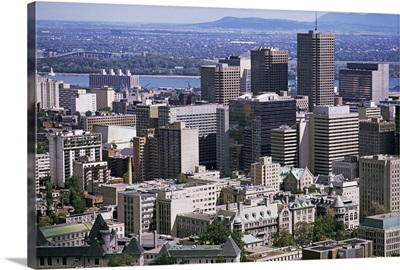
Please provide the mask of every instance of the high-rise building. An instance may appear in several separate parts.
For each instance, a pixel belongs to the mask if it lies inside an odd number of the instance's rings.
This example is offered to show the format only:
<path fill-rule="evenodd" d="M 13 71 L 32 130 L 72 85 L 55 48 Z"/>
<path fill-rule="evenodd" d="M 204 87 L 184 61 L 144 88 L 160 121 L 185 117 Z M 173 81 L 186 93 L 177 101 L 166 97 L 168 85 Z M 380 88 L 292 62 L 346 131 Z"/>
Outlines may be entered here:
<path fill-rule="evenodd" d="M 87 115 L 85 114 L 90 111 L 91 115 L 94 115 L 97 109 L 97 105 L 96 94 L 90 93 L 81 93 L 76 96 L 72 98 L 70 112 L 72 115 L 78 113 L 81 115 Z"/>
<path fill-rule="evenodd" d="M 279 185 L 279 181 L 280 167 L 279 163 L 273 162 L 272 157 L 268 156 L 263 156 L 265 157 L 260 157 L 258 162 L 251 164 L 251 184 L 256 185 L 268 186 L 273 188 L 274 192 L 279 192 L 280 188 Z"/>
<path fill-rule="evenodd" d="M 357 155 L 348 155 L 350 156 L 346 156 L 341 160 L 336 160 L 332 161 L 332 173 L 336 175 L 340 174 L 344 176 L 343 177 L 352 181 L 359 177 L 359 156 Z"/>
<path fill-rule="evenodd" d="M 205 65 L 201 66 L 201 96 L 202 100 L 207 101 L 211 103 L 219 103 L 224 105 L 228 105 L 229 100 L 236 99 L 240 94 L 240 83 L 241 71 L 239 66 L 230 66 L 224 63 L 212 65 Z"/>
<path fill-rule="evenodd" d="M 220 175 L 224 177 L 230 176 L 229 151 L 229 106 L 225 106 L 222 108 L 217 108 L 217 114 L 216 123 L 217 121 L 216 130 L 216 169 L 220 171 Z"/>
<path fill-rule="evenodd" d="M 352 102 L 371 101 L 378 102 L 387 99 L 389 94 L 389 63 L 347 63 L 347 69 L 340 70 L 339 75 L 339 93 L 345 102 Z"/>
<path fill-rule="evenodd" d="M 325 105 L 334 105 L 334 71 L 335 35 L 331 33 L 318 33 L 311 31 L 307 33 L 297 33 L 297 94 L 309 96 L 309 111 L 312 112 L 314 106 Z"/>
<path fill-rule="evenodd" d="M 151 128 L 155 128 L 159 126 L 158 123 L 158 111 L 159 107 L 166 106 L 166 104 L 138 104 L 135 109 L 136 119 L 136 126 L 137 136 L 142 136 L 145 134 L 145 130 Z"/>
<path fill-rule="evenodd" d="M 364 120 L 359 122 L 359 155 L 362 156 L 368 155 L 387 154 L 395 154 L 395 147 L 393 147 L 395 143 L 395 121 L 384 121 L 382 117 L 378 118 L 372 118 L 368 120 Z"/>
<path fill-rule="evenodd" d="M 388 212 L 399 212 L 400 208 L 400 156 L 384 155 L 374 155 L 372 156 L 364 156 L 359 158 L 359 168 L 360 208 L 361 222 L 365 216 L 369 216 L 371 213 L 373 203 L 374 204 L 383 206 Z"/>
<path fill-rule="evenodd" d="M 107 165 L 107 161 L 95 161 L 94 157 L 87 156 L 76 158 L 73 162 L 73 174 L 78 177 L 83 191 L 84 190 L 92 194 L 99 194 L 100 190 L 99 189 L 101 184 L 103 184 L 107 181 L 110 176 L 110 171 Z"/>
<path fill-rule="evenodd" d="M 177 122 L 157 128 L 156 134 L 158 141 L 158 150 L 160 174 L 160 178 L 168 179 L 169 178 L 176 178 L 180 173 L 193 172 L 195 171 L 195 167 L 199 165 L 199 143 L 198 137 L 199 132 L 198 128 L 190 128 L 185 125 L 185 122 Z"/>
<path fill-rule="evenodd" d="M 71 110 L 72 107 L 75 102 L 75 98 L 80 95 L 82 94 L 86 94 L 87 93 L 86 89 L 70 88 L 69 85 L 64 85 L 63 83 L 62 88 L 60 85 L 59 92 L 59 105 L 66 110 Z"/>
<path fill-rule="evenodd" d="M 92 157 L 94 161 L 102 161 L 102 141 L 101 134 L 92 133 L 81 130 L 75 130 L 68 132 L 57 132 L 48 134 L 50 159 L 50 172 L 51 180 L 57 187 L 65 187 L 65 180 L 68 178 L 73 176 L 74 172 L 74 160 L 80 157 Z"/>
<path fill-rule="evenodd" d="M 254 95 L 257 95 L 268 92 L 274 92 L 278 94 L 282 91 L 288 91 L 288 50 L 279 50 L 274 48 L 262 47 L 259 48 L 251 51 L 251 90 Z"/>
<path fill-rule="evenodd" d="M 273 161 L 278 163 L 282 166 L 286 166 L 295 167 L 297 166 L 297 130 L 286 125 L 283 125 L 278 128 L 271 130 L 271 156 Z"/>
<path fill-rule="evenodd" d="M 224 106 L 221 104 L 213 104 L 205 103 L 205 104 L 182 106 L 161 106 L 158 110 L 158 126 L 164 126 L 169 123 L 180 122 L 185 122 L 186 127 L 199 128 L 199 160 L 200 164 L 205 166 L 209 169 L 216 169 L 216 151 L 217 113 L 217 109 Z"/>
<path fill-rule="evenodd" d="M 249 94 L 243 95 L 237 99 L 230 101 L 229 108 L 229 126 L 230 148 L 230 169 L 235 171 L 237 170 L 249 172 L 251 164 L 258 161 L 261 156 L 271 156 L 271 129 L 278 128 L 282 125 L 286 125 L 293 126 L 296 122 L 296 101 L 287 95 L 281 96 L 275 93 L 268 93 L 253 97 Z"/>
<path fill-rule="evenodd" d="M 60 107 L 59 102 L 59 92 L 60 84 L 64 83 L 63 82 L 54 80 L 44 77 L 40 76 L 36 76 L 36 103 L 39 103 L 39 107 L 45 109 L 49 109 L 54 107 L 58 108 Z"/>
<path fill-rule="evenodd" d="M 229 65 L 227 66 L 239 66 L 240 68 L 240 93 L 243 94 L 249 92 L 250 92 L 250 88 L 247 82 L 250 80 L 251 60 L 240 56 L 231 56 L 224 59 L 219 59 L 219 63 L 225 63 Z"/>
<path fill-rule="evenodd" d="M 311 166 L 310 170 L 316 175 L 320 174 L 327 175 L 332 172 L 332 162 L 335 160 L 342 160 L 347 155 L 358 155 L 358 113 L 350 113 L 349 106 L 315 106 L 313 114 L 310 115 L 311 151 Z"/>
<path fill-rule="evenodd" d="M 103 110 L 107 108 L 108 107 L 112 110 L 113 102 L 115 99 L 115 92 L 113 88 L 108 86 L 104 86 L 100 88 L 90 88 L 88 92 L 96 94 L 96 98 L 97 110 L 103 109 Z"/>
<path fill-rule="evenodd" d="M 35 189 L 36 193 L 39 193 L 40 181 L 41 179 L 45 177 L 50 176 L 50 157 L 49 153 L 46 153 L 42 154 L 36 154 L 35 159 Z"/>

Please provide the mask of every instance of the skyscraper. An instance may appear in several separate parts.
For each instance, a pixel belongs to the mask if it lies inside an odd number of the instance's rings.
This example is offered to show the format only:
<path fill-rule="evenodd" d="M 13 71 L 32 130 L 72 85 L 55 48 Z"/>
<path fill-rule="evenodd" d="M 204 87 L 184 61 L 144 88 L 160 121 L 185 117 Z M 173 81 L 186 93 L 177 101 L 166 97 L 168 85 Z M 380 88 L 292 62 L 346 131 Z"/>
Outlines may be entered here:
<path fill-rule="evenodd" d="M 272 129 L 271 132 L 271 156 L 273 161 L 278 163 L 282 166 L 286 166 L 295 167 L 297 166 L 297 128 L 292 128 L 287 125 L 283 125 L 278 128 Z"/>
<path fill-rule="evenodd" d="M 318 106 L 314 108 L 314 113 L 310 117 L 310 130 L 311 136 L 310 140 L 311 154 L 311 172 L 315 175 L 321 174 L 328 175 L 332 170 L 332 160 L 342 160 L 347 155 L 358 155 L 358 113 L 350 113 L 349 106 Z"/>
<path fill-rule="evenodd" d="M 251 79 L 250 78 L 251 60 L 247 58 L 244 58 L 240 56 L 231 56 L 224 59 L 219 59 L 219 63 L 225 63 L 229 65 L 227 66 L 239 66 L 240 68 L 240 93 L 243 94 L 247 92 L 250 92 L 250 88 L 247 82 Z"/>
<path fill-rule="evenodd" d="M 230 101 L 229 108 L 229 126 L 231 170 L 243 170 L 249 173 L 251 164 L 258 161 L 261 156 L 271 156 L 271 129 L 278 128 L 282 125 L 287 125 L 291 126 L 295 124 L 296 120 L 296 101 L 292 98 L 286 95 L 280 96 L 274 93 L 268 93 L 254 97 L 250 94 L 243 95 L 236 100 Z"/>
<path fill-rule="evenodd" d="M 274 92 L 278 94 L 282 91 L 287 91 L 288 87 L 288 51 L 275 49 L 273 48 L 262 47 L 251 51 L 251 90 L 254 95 L 257 95 L 268 92 Z"/>
<path fill-rule="evenodd" d="M 389 64 L 385 63 L 347 63 L 347 69 L 340 70 L 339 87 L 339 92 L 344 101 L 358 102 L 363 101 L 372 101 L 377 102 L 385 100 L 389 94 Z"/>
<path fill-rule="evenodd" d="M 310 31 L 307 33 L 297 33 L 297 95 L 309 95 L 309 111 L 312 112 L 314 106 L 325 105 L 334 105 L 334 70 L 335 36 L 331 33 L 317 33 Z"/>
<path fill-rule="evenodd" d="M 163 126 L 169 123 L 180 122 L 185 122 L 186 127 L 199 128 L 199 159 L 200 165 L 204 165 L 209 169 L 216 169 L 216 128 L 217 130 L 216 116 L 218 108 L 223 108 L 223 104 L 213 104 L 205 103 L 205 104 L 182 106 L 161 106 L 158 110 L 158 125 Z"/>
<path fill-rule="evenodd" d="M 376 118 L 375 117 L 367 120 L 360 121 L 359 126 L 359 155 L 361 156 L 383 154 L 395 154 L 395 147 L 393 147 L 395 143 L 395 121 L 384 121 L 382 117 Z"/>
<path fill-rule="evenodd" d="M 218 103 L 228 105 L 229 100 L 236 99 L 240 94 L 240 84 L 241 70 L 239 66 L 230 66 L 225 63 L 222 63 L 214 65 L 203 65 L 201 68 L 201 95 L 202 99 L 211 103 Z"/>
<path fill-rule="evenodd" d="M 360 175 L 359 174 L 360 197 L 360 210 L 361 222 L 363 218 L 371 214 L 372 207 L 373 203 L 383 206 L 388 212 L 398 212 L 400 209 L 400 194 L 399 190 L 400 184 L 400 176 L 399 172 L 400 166 L 400 160 L 399 156 L 383 155 L 375 155 L 371 156 L 366 156 L 360 157 L 359 169 Z"/>

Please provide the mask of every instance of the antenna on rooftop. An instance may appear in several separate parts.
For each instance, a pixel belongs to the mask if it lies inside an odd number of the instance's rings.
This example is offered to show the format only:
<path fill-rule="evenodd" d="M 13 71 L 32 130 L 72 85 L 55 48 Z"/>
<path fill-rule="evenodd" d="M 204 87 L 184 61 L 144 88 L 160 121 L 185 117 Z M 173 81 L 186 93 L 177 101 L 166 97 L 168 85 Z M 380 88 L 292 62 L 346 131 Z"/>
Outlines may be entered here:
<path fill-rule="evenodd" d="M 317 31 L 317 11 L 315 11 L 315 31 Z"/>

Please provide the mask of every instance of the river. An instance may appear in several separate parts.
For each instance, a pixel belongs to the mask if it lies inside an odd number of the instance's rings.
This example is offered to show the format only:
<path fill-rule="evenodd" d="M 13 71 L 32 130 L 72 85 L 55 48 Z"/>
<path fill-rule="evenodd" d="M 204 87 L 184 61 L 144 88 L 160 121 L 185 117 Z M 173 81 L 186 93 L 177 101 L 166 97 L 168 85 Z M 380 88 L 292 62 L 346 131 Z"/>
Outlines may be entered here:
<path fill-rule="evenodd" d="M 140 76 L 139 74 L 139 84 L 148 88 L 157 89 L 162 87 L 175 88 L 185 88 L 189 87 L 200 88 L 200 76 L 152 76 L 148 75 Z M 89 74 L 57 74 L 54 76 L 46 76 L 54 80 L 59 80 L 72 85 L 77 85 L 83 87 L 89 87 Z M 395 90 L 394 88 L 400 85 L 400 78 L 389 78 L 389 91 L 394 92 L 399 92 L 400 89 Z M 289 80 L 287 84 L 292 85 L 295 83 L 295 80 Z M 338 86 L 338 80 L 335 80 L 335 86 Z"/>

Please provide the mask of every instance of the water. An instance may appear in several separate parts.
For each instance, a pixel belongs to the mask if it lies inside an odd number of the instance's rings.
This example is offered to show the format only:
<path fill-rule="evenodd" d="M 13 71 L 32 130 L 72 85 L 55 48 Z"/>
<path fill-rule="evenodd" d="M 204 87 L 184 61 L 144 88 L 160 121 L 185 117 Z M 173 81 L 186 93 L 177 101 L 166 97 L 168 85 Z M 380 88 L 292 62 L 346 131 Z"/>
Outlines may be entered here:
<path fill-rule="evenodd" d="M 147 85 L 147 88 L 157 89 L 161 87 L 180 88 L 185 88 L 189 87 L 200 88 L 200 77 L 186 76 L 181 76 L 177 77 L 173 76 L 139 76 L 139 83 L 142 87 Z M 89 75 L 85 74 L 84 75 L 70 74 L 62 74 L 64 75 L 47 76 L 54 80 L 58 80 L 63 81 L 72 85 L 77 85 L 83 87 L 89 87 Z M 390 78 L 389 81 L 389 88 L 392 92 L 397 91 L 392 88 L 400 85 L 400 78 Z M 296 80 L 289 80 L 289 84 L 294 84 Z M 338 80 L 335 80 L 335 86 L 338 87 Z"/>

